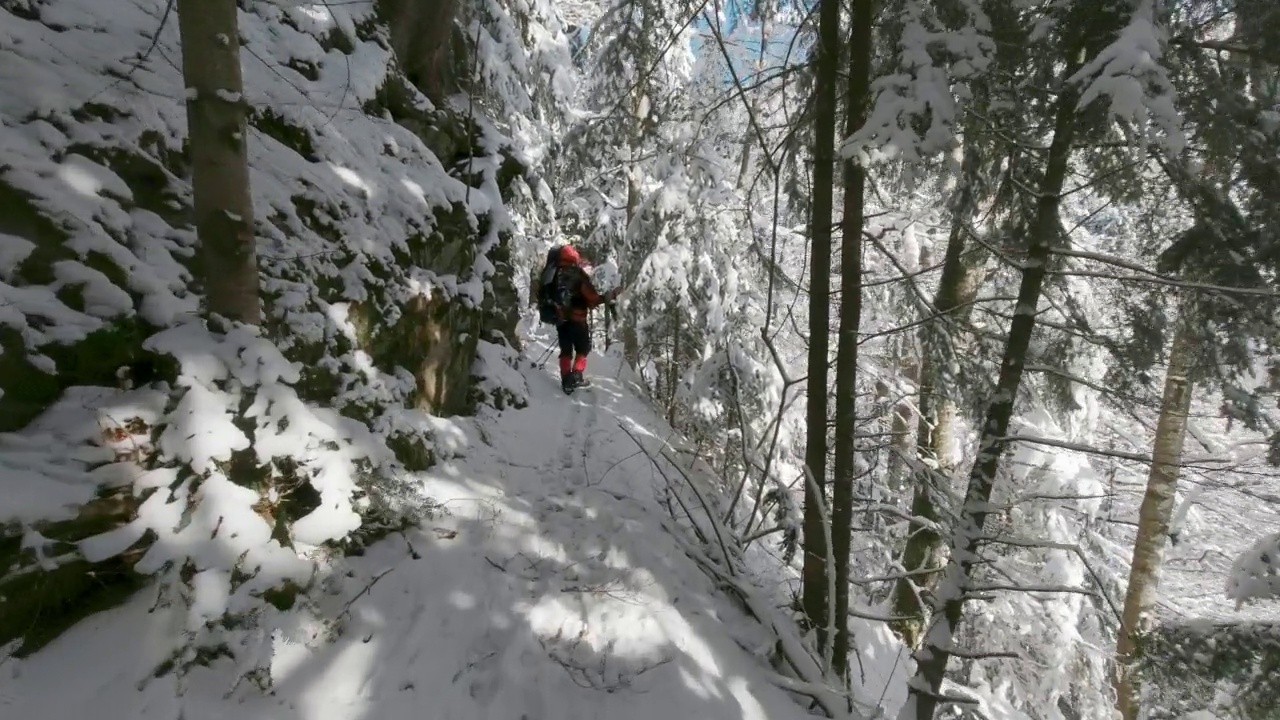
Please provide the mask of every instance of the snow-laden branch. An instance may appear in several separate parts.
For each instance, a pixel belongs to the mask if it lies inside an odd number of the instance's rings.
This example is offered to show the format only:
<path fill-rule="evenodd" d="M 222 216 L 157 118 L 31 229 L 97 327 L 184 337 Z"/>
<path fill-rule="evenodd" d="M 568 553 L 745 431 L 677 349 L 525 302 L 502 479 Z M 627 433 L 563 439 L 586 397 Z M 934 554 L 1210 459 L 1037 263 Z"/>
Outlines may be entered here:
<path fill-rule="evenodd" d="M 775 673 L 769 675 L 771 681 L 780 688 L 809 697 L 831 718 L 853 720 L 847 710 L 847 698 L 826 683 L 826 673 L 818 659 L 807 648 L 792 623 L 780 615 L 774 604 L 746 579 L 734 573 L 733 568 L 740 563 L 736 550 L 722 542 L 728 531 L 724 529 L 719 548 L 724 554 L 724 562 L 716 562 L 700 548 L 691 544 L 682 533 L 665 518 L 660 517 L 659 521 L 672 539 L 719 584 L 739 597 L 748 613 L 768 629 L 777 640 L 782 657 L 795 674 L 794 678 Z M 661 453 L 661 458 L 676 467 L 682 474 L 688 487 L 701 498 L 693 480 L 666 455 Z M 719 526 L 719 517 L 704 505 L 707 517 L 713 525 Z M 663 472 L 657 457 L 646 451 L 645 454 L 653 465 Z M 694 527 L 705 546 L 710 544 L 694 522 Z M 600 490 L 621 500 L 629 499 L 602 488 Z M 637 438 L 623 426 L 624 431 L 643 450 Z"/>
<path fill-rule="evenodd" d="M 984 584 L 980 585 L 972 585 L 966 589 L 969 594 L 977 594 L 1007 591 L 1029 593 L 1083 594 L 1096 597 L 1098 593 L 1091 589 L 1080 587 L 1056 584 L 1039 584 L 1035 585 L 1013 584 Z"/>
<path fill-rule="evenodd" d="M 999 439 L 1000 442 L 1022 442 L 1048 446 L 1079 452 L 1149 464 L 1155 462 L 1150 454 L 1100 448 L 1089 445 L 1043 437 L 1018 434 L 1005 436 Z M 1181 461 L 1177 467 L 1216 471 L 1224 471 L 1232 469 L 1233 461 L 1219 458 L 1205 457 Z"/>
<path fill-rule="evenodd" d="M 964 17 L 959 28 L 947 28 L 929 3 L 918 0 L 909 0 L 901 11 L 902 32 L 898 39 L 896 71 L 885 73 L 873 82 L 874 101 L 865 125 L 844 142 L 841 153 L 864 164 L 896 158 L 912 164 L 947 149 L 954 143 L 959 106 L 956 95 L 964 93 L 963 84 L 987 70 L 994 53 L 994 44 L 987 35 L 991 30 L 990 22 L 976 2 L 964 2 Z"/>
<path fill-rule="evenodd" d="M 1132 0 L 1136 4 L 1129 23 L 1114 41 L 1067 80 L 1084 86 L 1077 105 L 1081 109 L 1102 98 L 1110 98 L 1109 112 L 1129 136 L 1130 141 L 1144 148 L 1152 142 L 1171 155 L 1176 155 L 1187 145 L 1180 114 L 1175 104 L 1176 92 L 1167 71 L 1161 64 L 1165 32 L 1158 24 L 1152 0 Z"/>
<path fill-rule="evenodd" d="M 1141 275 L 1137 277 L 1101 274 L 1077 270 L 1054 270 L 1054 274 L 1065 276 L 1078 276 L 1108 278 L 1122 281 L 1143 282 L 1165 285 L 1186 289 L 1227 294 L 1257 296 L 1269 298 L 1280 298 L 1280 293 L 1270 289 L 1220 285 L 1182 280 L 1158 273 L 1137 263 L 1116 256 L 1098 252 L 1078 250 L 1062 247 L 1051 250 L 1054 255 L 1090 260 L 1132 271 Z"/>
<path fill-rule="evenodd" d="M 661 519 L 668 532 L 690 557 L 696 561 L 724 587 L 730 590 L 740 598 L 747 611 L 766 627 L 777 640 L 784 659 L 799 678 L 795 679 L 776 674 L 770 677 L 779 687 L 811 697 L 830 718 L 852 719 L 846 709 L 847 703 L 843 696 L 823 682 L 824 675 L 818 661 L 808 649 L 787 620 L 779 616 L 773 602 L 762 596 L 759 590 L 741 578 L 728 575 L 701 550 L 688 544 L 680 533 L 670 526 L 665 519 Z"/>

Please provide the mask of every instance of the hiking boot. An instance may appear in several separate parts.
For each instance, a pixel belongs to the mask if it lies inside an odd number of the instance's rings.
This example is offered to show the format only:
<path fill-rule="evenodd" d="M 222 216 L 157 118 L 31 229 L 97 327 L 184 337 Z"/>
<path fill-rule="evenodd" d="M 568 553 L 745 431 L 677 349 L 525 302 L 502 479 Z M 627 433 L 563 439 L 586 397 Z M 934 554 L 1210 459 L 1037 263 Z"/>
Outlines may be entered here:
<path fill-rule="evenodd" d="M 574 388 L 591 387 L 591 380 L 581 372 L 574 372 Z"/>
<path fill-rule="evenodd" d="M 567 393 L 571 392 L 575 388 L 574 379 L 575 373 L 569 372 L 561 375 L 561 386 L 563 391 Z"/>

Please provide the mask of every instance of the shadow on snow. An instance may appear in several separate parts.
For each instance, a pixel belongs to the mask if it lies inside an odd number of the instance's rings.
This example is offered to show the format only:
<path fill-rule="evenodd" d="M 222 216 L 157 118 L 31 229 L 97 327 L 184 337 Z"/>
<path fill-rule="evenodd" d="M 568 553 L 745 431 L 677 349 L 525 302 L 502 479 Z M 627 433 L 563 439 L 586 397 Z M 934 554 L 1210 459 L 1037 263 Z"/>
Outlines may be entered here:
<path fill-rule="evenodd" d="M 595 387 L 565 398 L 551 373 L 527 369 L 530 406 L 478 419 L 466 456 L 444 461 L 424 475 L 424 490 L 445 508 L 417 529 L 390 536 L 347 562 L 333 592 L 320 598 L 319 621 L 300 621 L 276 640 L 269 695 L 246 685 L 229 696 L 227 660 L 188 673 L 180 691 L 171 677 L 138 683 L 151 670 L 138 635 L 155 631 L 151 597 L 137 597 L 126 607 L 92 618 L 13 670 L 24 677 L 0 678 L 0 704 L 16 705 L 22 718 L 64 717 L 92 706 L 99 720 L 138 718 L 317 720 L 389 720 L 405 718 L 548 720 L 685 718 L 750 720 L 806 716 L 804 708 L 770 683 L 761 670 L 774 640 L 725 598 L 662 525 L 664 480 L 617 424 L 624 423 L 654 451 L 663 439 L 642 428 L 661 427 L 661 420 L 610 376 L 617 361 L 594 357 Z"/>

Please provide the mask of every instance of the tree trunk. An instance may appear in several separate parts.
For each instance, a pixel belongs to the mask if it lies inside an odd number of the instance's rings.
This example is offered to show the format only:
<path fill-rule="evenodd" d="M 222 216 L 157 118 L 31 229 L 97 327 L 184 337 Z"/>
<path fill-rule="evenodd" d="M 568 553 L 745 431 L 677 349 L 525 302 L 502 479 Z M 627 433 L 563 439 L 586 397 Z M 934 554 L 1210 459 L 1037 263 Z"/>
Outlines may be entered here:
<path fill-rule="evenodd" d="M 612 323 L 613 317 L 612 312 L 613 304 L 605 306 L 604 315 L 604 347 L 606 351 L 611 347 L 613 341 L 612 334 Z"/>
<path fill-rule="evenodd" d="M 834 614 L 837 622 L 832 654 L 832 668 L 837 678 L 845 678 L 850 640 L 848 630 L 850 555 L 854 486 L 856 478 L 856 418 L 858 338 L 861 316 L 862 235 L 865 216 L 865 168 L 852 158 L 843 161 L 844 188 L 842 230 L 840 321 L 836 366 L 835 446 L 831 521 L 835 583 Z M 851 135 L 864 125 L 869 104 L 873 0 L 855 0 L 851 13 L 849 77 L 847 83 L 847 109 L 845 136 Z"/>
<path fill-rule="evenodd" d="M 178 0 L 177 6 L 182 47 L 183 74 L 186 87 L 190 154 L 193 171 L 194 214 L 207 300 L 206 312 L 233 320 L 256 325 L 262 321 L 252 201 L 250 191 L 246 144 L 247 106 L 243 96 L 235 0 Z"/>
<path fill-rule="evenodd" d="M 631 120 L 628 161 L 626 170 L 627 192 L 625 211 L 624 247 L 633 267 L 628 268 L 632 280 L 637 275 L 644 260 L 644 253 L 636 253 L 632 243 L 631 228 L 636 218 L 641 200 L 641 189 L 639 179 L 639 167 L 636 157 L 640 149 L 641 122 L 640 113 L 643 95 L 638 89 L 633 92 L 631 100 Z M 622 337 L 624 358 L 631 367 L 639 369 L 641 365 L 639 339 L 637 328 L 640 310 L 633 302 L 627 302 L 627 311 L 622 318 Z"/>
<path fill-rule="evenodd" d="M 683 313 L 678 309 L 672 309 L 672 341 L 670 359 L 667 373 L 668 377 L 667 402 L 667 421 L 672 430 L 676 429 L 676 409 L 681 368 L 681 338 Z"/>
<path fill-rule="evenodd" d="M 938 502 L 953 473 L 958 413 L 955 402 L 944 392 L 946 355 L 943 335 L 967 318 L 979 284 L 976 280 L 978 266 L 964 258 L 967 246 L 965 225 L 969 222 L 975 206 L 974 177 L 979 165 L 976 148 L 965 147 L 961 185 L 954 203 L 952 225 L 932 309 L 938 316 L 927 322 L 921 332 L 922 355 L 919 376 L 916 463 L 911 510 L 911 516 L 921 521 L 911 521 L 902 561 L 903 569 L 910 575 L 896 582 L 893 593 L 893 615 L 904 619 L 892 624 L 893 629 L 909 647 L 917 647 L 927 618 L 920 594 L 930 592 L 937 586 L 938 572 L 945 560 L 945 546 L 942 536 L 930 526 L 940 519 Z"/>
<path fill-rule="evenodd" d="M 916 409 L 907 397 L 902 397 L 894 401 L 888 383 L 880 382 L 877 387 L 878 398 L 884 408 L 883 412 L 889 416 L 889 449 L 886 464 L 886 486 L 893 495 L 905 490 L 908 477 L 909 464 L 907 460 L 915 444 L 912 428 L 912 420 L 916 415 Z M 911 354 L 910 349 L 905 349 L 896 359 L 898 375 L 913 386 L 920 382 L 921 363 Z"/>
<path fill-rule="evenodd" d="M 978 561 L 979 548 L 1005 440 L 1022 380 L 1026 356 L 1036 323 L 1036 314 L 1052 246 L 1058 235 L 1060 198 L 1068 169 L 1076 128 L 1075 108 L 1080 94 L 1074 86 L 1064 82 L 1055 107 L 1054 137 L 1048 151 L 1045 172 L 1038 189 L 1034 221 L 1028 231 L 1028 254 L 1023 270 L 1014 317 L 1011 323 L 996 389 L 983 421 L 978 455 L 970 473 L 966 495 L 951 542 L 951 550 L 942 581 L 931 605 L 936 611 L 917 657 L 917 670 L 909 685 L 909 696 L 900 713 L 899 720 L 932 720 L 938 702 L 974 566 Z M 1062 77 L 1070 77 L 1080 65 L 1072 61 Z"/>
<path fill-rule="evenodd" d="M 1128 584 L 1117 645 L 1117 667 L 1115 683 L 1118 707 L 1125 720 L 1136 720 L 1140 707 L 1138 682 L 1130 666 L 1134 659 L 1137 641 L 1150 627 L 1150 612 L 1155 604 L 1171 517 L 1173 511 L 1193 387 L 1190 377 L 1196 340 L 1185 310 L 1172 342 L 1146 490 L 1140 510 Z"/>
<path fill-rule="evenodd" d="M 813 177 L 810 228 L 810 268 L 809 327 L 805 464 L 814 481 L 807 483 L 803 523 L 804 549 L 802 577 L 803 609 L 811 625 L 816 628 L 820 651 L 825 658 L 829 649 L 828 553 L 821 510 L 825 504 L 826 469 L 827 461 L 828 381 L 833 194 L 834 190 L 834 155 L 840 47 L 839 42 L 840 4 L 834 0 L 820 0 L 814 100 Z"/>
<path fill-rule="evenodd" d="M 743 132 L 743 146 L 741 151 L 738 177 L 736 185 L 739 189 L 744 189 L 747 185 L 747 178 L 750 167 L 751 150 L 754 144 L 758 140 L 752 132 Z M 760 43 L 755 64 L 756 75 L 758 76 L 762 73 L 764 66 L 765 53 L 768 45 L 769 23 L 768 19 L 762 19 Z M 748 123 L 757 111 L 759 93 L 752 93 L 747 107 L 748 113 Z"/>

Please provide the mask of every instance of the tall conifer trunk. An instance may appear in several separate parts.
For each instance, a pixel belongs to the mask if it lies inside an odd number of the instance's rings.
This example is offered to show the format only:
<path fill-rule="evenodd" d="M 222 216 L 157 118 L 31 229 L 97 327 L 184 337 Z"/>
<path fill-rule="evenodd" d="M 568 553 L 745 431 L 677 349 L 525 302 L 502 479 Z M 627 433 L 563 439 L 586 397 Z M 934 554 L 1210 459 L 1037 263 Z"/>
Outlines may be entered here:
<path fill-rule="evenodd" d="M 187 94 L 190 157 L 192 163 L 195 224 L 209 313 L 256 325 L 262 320 L 252 204 L 246 144 L 247 104 L 244 100 L 239 51 L 236 0 L 178 0 L 177 6 L 182 47 L 183 71 Z"/>
<path fill-rule="evenodd" d="M 804 535 L 802 583 L 803 609 L 810 622 L 817 630 L 819 645 L 825 656 L 829 650 L 829 552 L 821 509 L 827 505 L 825 495 L 828 442 L 828 380 L 833 197 L 834 193 L 834 155 L 840 50 L 839 45 L 840 5 L 834 0 L 820 0 L 815 83 L 812 196 L 809 229 L 811 239 L 810 264 L 809 330 L 805 464 L 814 481 L 807 482 L 803 523 Z"/>
<path fill-rule="evenodd" d="M 951 539 L 951 552 L 933 603 L 935 612 L 917 655 L 917 670 L 909 685 L 909 696 L 900 713 L 899 720 L 932 720 L 942 692 L 942 687 L 975 565 L 979 559 L 979 551 L 1006 437 L 1021 384 L 1027 353 L 1036 324 L 1036 316 L 1052 248 L 1060 233 L 1059 207 L 1077 129 L 1076 107 L 1080 94 L 1073 84 L 1063 83 L 1054 108 L 1053 139 L 1047 153 L 1045 170 L 1037 190 L 1034 216 L 1025 230 L 1028 247 L 1014 313 L 1003 354 L 998 381 L 981 427 L 978 455 L 970 473 L 965 498 Z M 1070 77 L 1080 65 L 1076 59 L 1061 77 Z"/>
<path fill-rule="evenodd" d="M 865 216 L 866 169 L 853 158 L 843 161 L 844 188 L 842 230 L 840 319 L 836 366 L 835 442 L 831 523 L 835 580 L 834 614 L 837 622 L 833 650 L 833 670 L 838 677 L 845 677 L 850 643 L 848 628 L 851 535 L 854 488 L 856 477 L 856 419 L 858 336 L 862 312 L 862 235 Z M 850 62 L 846 93 L 847 111 L 844 135 L 850 136 L 864 125 L 869 104 L 873 0 L 855 0 L 852 10 L 850 33 Z"/>

